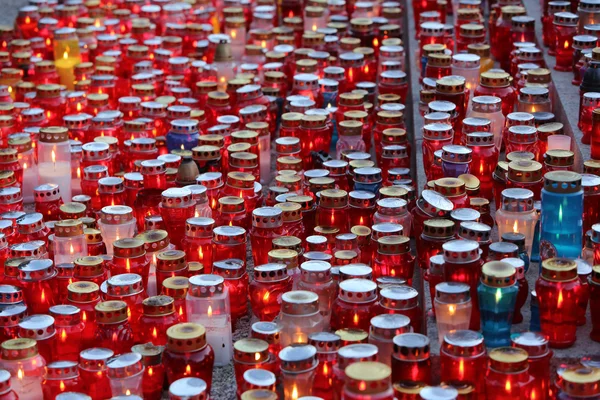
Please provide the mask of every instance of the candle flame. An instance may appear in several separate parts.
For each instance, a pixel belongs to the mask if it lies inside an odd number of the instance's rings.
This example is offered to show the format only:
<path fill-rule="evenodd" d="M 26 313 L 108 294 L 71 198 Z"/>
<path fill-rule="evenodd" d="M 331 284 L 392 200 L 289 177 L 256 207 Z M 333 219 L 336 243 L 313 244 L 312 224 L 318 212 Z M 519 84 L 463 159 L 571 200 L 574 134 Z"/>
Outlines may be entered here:
<path fill-rule="evenodd" d="M 68 51 L 65 50 L 63 54 L 63 59 L 67 59 L 69 54 L 68 55 Z"/>
<path fill-rule="evenodd" d="M 312 31 L 317 31 L 317 29 L 318 29 L 316 24 L 313 24 L 312 29 Z"/>
<path fill-rule="evenodd" d="M 24 169 L 27 169 L 28 167 L 26 161 L 23 166 Z"/>
<path fill-rule="evenodd" d="M 157 338 L 157 331 L 155 326 L 153 329 L 153 330 L 152 334 L 155 339 Z"/>
<path fill-rule="evenodd" d="M 461 359 L 459 362 L 459 380 L 463 380 L 464 378 L 464 360 Z"/>
<path fill-rule="evenodd" d="M 495 295 L 496 303 L 499 303 L 502 297 L 501 289 L 499 288 L 498 287 Z"/>
<path fill-rule="evenodd" d="M 182 306 L 180 306 L 179 311 L 179 315 L 182 316 L 183 316 L 183 310 Z"/>
<path fill-rule="evenodd" d="M 266 48 L 267 46 L 266 41 L 262 40 L 264 41 L 261 41 L 261 46 L 262 48 Z"/>
<path fill-rule="evenodd" d="M 180 150 L 185 150 L 183 142 L 180 147 L 182 149 Z"/>
<path fill-rule="evenodd" d="M 294 385 L 292 390 L 291 397 L 293 400 L 297 400 L 298 398 L 298 391 L 296 386 Z"/>
<path fill-rule="evenodd" d="M 27 24 L 31 23 L 31 20 L 29 16 L 26 16 L 25 20 L 25 24 Z"/>
<path fill-rule="evenodd" d="M 82 110 L 82 106 L 80 102 L 78 102 L 76 106 L 77 111 L 80 112 Z"/>
<path fill-rule="evenodd" d="M 379 43 L 378 38 L 374 38 L 373 41 L 373 45 L 374 47 L 378 47 L 379 45 Z"/>
<path fill-rule="evenodd" d="M 236 39 L 237 35 L 237 30 L 232 30 L 230 33 L 232 39 Z"/>
<path fill-rule="evenodd" d="M 518 233 L 518 223 L 516 220 L 513 225 L 513 231 L 514 233 Z"/>
<path fill-rule="evenodd" d="M 69 250 L 71 255 L 75 254 L 74 253 L 74 249 L 72 244 L 70 244 L 70 250 Z"/>
<path fill-rule="evenodd" d="M 45 42 L 47 46 L 50 46 L 51 44 L 51 39 L 49 38 L 47 38 Z"/>
<path fill-rule="evenodd" d="M 153 376 L 153 367 L 151 366 L 149 367 L 148 368 L 148 374 L 149 376 Z"/>
<path fill-rule="evenodd" d="M 46 290 L 42 289 L 41 296 L 41 301 L 42 303 L 45 302 L 45 291 Z"/>
<path fill-rule="evenodd" d="M 130 261 L 127 257 L 126 262 L 126 269 L 129 274 L 131 266 L 130 264 Z"/>
<path fill-rule="evenodd" d="M 265 292 L 264 296 L 263 297 L 263 301 L 266 302 L 267 302 L 270 296 L 270 293 L 269 292 Z"/>
<path fill-rule="evenodd" d="M 506 392 L 510 392 L 511 390 L 511 385 L 510 380 L 507 380 L 505 386 L 505 388 Z"/>
<path fill-rule="evenodd" d="M 61 335 L 60 337 L 62 342 L 65 342 L 67 338 L 66 331 L 64 329 L 61 331 Z"/>
<path fill-rule="evenodd" d="M 60 390 L 61 392 L 65 390 L 65 386 L 63 381 L 61 379 L 60 384 Z"/>
<path fill-rule="evenodd" d="M 557 303 L 558 308 L 561 308 L 563 301 L 563 297 L 562 290 L 560 290 L 559 293 Z"/>
<path fill-rule="evenodd" d="M 353 319 L 353 321 L 355 325 L 358 324 L 359 321 L 358 314 L 354 314 Z"/>
<path fill-rule="evenodd" d="M 83 311 L 82 314 L 82 321 L 85 323 L 87 320 L 87 315 L 85 311 Z"/>
<path fill-rule="evenodd" d="M 329 364 L 325 363 L 323 365 L 323 373 L 324 375 L 328 375 L 328 365 Z"/>
<path fill-rule="evenodd" d="M 125 394 L 128 396 L 131 395 L 131 391 L 128 389 L 127 389 Z"/>
<path fill-rule="evenodd" d="M 56 163 L 56 155 L 54 150 L 52 150 L 51 154 L 51 158 L 53 163 Z"/>
<path fill-rule="evenodd" d="M 208 308 L 207 313 L 209 317 L 212 317 L 213 311 L 212 312 L 212 308 L 209 304 Z"/>
<path fill-rule="evenodd" d="M 21 380 L 23 379 L 24 374 L 22 369 L 20 368 L 19 367 L 17 374 L 18 379 Z"/>
<path fill-rule="evenodd" d="M 190 375 L 191 373 L 191 368 L 189 364 L 187 366 L 186 364 L 186 369 L 184 375 Z"/>
<path fill-rule="evenodd" d="M 81 169 L 82 168 L 78 167 L 76 172 L 78 180 L 79 179 L 81 179 Z"/>
<path fill-rule="evenodd" d="M 450 305 L 449 308 L 449 312 L 451 316 L 455 314 L 454 313 L 456 312 L 456 307 L 454 305 Z"/>
<path fill-rule="evenodd" d="M 570 45 L 569 42 L 569 41 L 566 40 L 564 43 L 564 49 L 568 49 Z"/>
<path fill-rule="evenodd" d="M 259 361 L 261 357 L 260 353 L 256 352 L 255 355 L 255 360 L 258 361 Z"/>
<path fill-rule="evenodd" d="M 364 70 L 365 74 L 368 74 L 369 72 L 369 66 L 367 65 L 365 65 Z"/>

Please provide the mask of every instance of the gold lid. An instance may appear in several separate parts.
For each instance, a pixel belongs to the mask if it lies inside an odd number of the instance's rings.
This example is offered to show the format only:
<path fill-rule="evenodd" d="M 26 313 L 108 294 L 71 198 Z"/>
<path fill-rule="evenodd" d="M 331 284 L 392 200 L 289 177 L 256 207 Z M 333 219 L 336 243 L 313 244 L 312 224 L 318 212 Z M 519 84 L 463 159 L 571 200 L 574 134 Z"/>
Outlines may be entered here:
<path fill-rule="evenodd" d="M 135 238 L 140 240 L 144 242 L 146 252 L 158 252 L 166 248 L 169 244 L 169 238 L 166 230 L 148 230 L 138 234 Z"/>
<path fill-rule="evenodd" d="M 514 285 L 516 278 L 516 269 L 511 264 L 500 261 L 491 261 L 484 264 L 482 268 L 482 275 L 481 282 L 492 287 L 504 287 Z"/>
<path fill-rule="evenodd" d="M 174 298 L 166 295 L 159 295 L 157 296 L 152 296 L 145 299 L 142 301 L 143 314 L 147 316 L 164 316 L 172 314 L 175 312 Z"/>
<path fill-rule="evenodd" d="M 385 392 L 391 387 L 391 368 L 384 363 L 373 361 L 363 361 L 351 364 L 345 368 L 346 381 L 345 390 L 362 395 L 373 394 L 377 394 Z"/>
<path fill-rule="evenodd" d="M 350 344 L 357 343 L 366 343 L 369 335 L 367 331 L 361 329 L 349 328 L 344 328 L 336 331 L 335 332 L 336 335 L 340 336 L 343 346 L 346 346 Z"/>
<path fill-rule="evenodd" d="M 121 323 L 127 321 L 128 317 L 128 305 L 124 301 L 112 300 L 108 301 L 99 302 L 95 307 L 96 315 L 96 319 L 98 323 L 103 324 L 112 324 Z"/>
<path fill-rule="evenodd" d="M 490 360 L 490 364 L 489 369 L 504 373 L 517 373 L 528 369 L 528 354 L 526 350 L 516 347 L 499 347 L 490 351 L 488 355 Z"/>
<path fill-rule="evenodd" d="M 559 282 L 570 281 L 577 279 L 577 264 L 574 260 L 566 258 L 550 258 L 542 261 L 542 267 L 541 276 L 545 279 L 549 281 Z"/>
<path fill-rule="evenodd" d="M 234 361 L 246 364 L 259 364 L 268 361 L 270 355 L 268 342 L 255 338 L 245 338 L 239 340 L 234 343 Z"/>
<path fill-rule="evenodd" d="M 55 223 L 55 237 L 72 237 L 84 234 L 84 227 L 82 222 L 78 220 L 70 219 L 62 220 Z"/>
<path fill-rule="evenodd" d="M 534 161 L 530 161 L 523 160 L 519 161 L 513 161 L 508 164 L 508 169 L 507 178 L 513 181 L 518 182 L 539 182 L 542 178 L 542 171 L 543 167 L 541 163 Z"/>
<path fill-rule="evenodd" d="M 186 269 L 186 255 L 184 251 L 180 250 L 167 250 L 161 252 L 157 254 L 157 258 L 156 267 L 157 271 L 165 271 L 172 272 L 184 270 Z"/>
<path fill-rule="evenodd" d="M 480 82 L 482 86 L 491 87 L 506 87 L 510 85 L 510 75 L 505 72 L 496 72 L 488 71 L 481 74 L 480 78 Z"/>
<path fill-rule="evenodd" d="M 167 329 L 167 349 L 174 352 L 179 353 L 198 351 L 206 346 L 206 329 L 202 325 L 194 323 L 179 323 Z"/>
<path fill-rule="evenodd" d="M 185 299 L 188 289 L 189 285 L 189 281 L 187 277 L 179 276 L 175 276 L 167 278 L 163 282 L 163 294 L 174 298 L 175 299 Z"/>
<path fill-rule="evenodd" d="M 251 389 L 253 390 L 248 390 L 241 394 L 241 400 L 278 400 L 278 397 L 277 393 L 270 390 L 262 389 Z"/>
<path fill-rule="evenodd" d="M 338 189 L 328 189 L 320 192 L 320 197 L 319 206 L 327 208 L 342 208 L 346 206 L 348 202 L 348 194 L 346 191 Z"/>
<path fill-rule="evenodd" d="M 1 350 L 2 359 L 7 360 L 24 360 L 32 357 L 38 354 L 37 342 L 33 339 L 25 338 L 18 338 L 4 341 L 0 346 Z"/>
<path fill-rule="evenodd" d="M 40 129 L 39 134 L 39 141 L 46 143 L 54 143 L 65 142 L 69 140 L 68 131 L 67 127 L 52 126 L 50 127 L 44 127 Z"/>

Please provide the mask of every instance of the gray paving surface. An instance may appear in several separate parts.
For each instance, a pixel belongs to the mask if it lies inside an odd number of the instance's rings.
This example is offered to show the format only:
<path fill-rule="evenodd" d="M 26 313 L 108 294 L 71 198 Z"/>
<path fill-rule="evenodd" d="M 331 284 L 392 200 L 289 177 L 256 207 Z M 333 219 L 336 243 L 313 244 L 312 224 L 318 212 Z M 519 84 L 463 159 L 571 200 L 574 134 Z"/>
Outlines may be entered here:
<path fill-rule="evenodd" d="M 0 0 L 0 7 L 2 11 L 0 13 L 0 25 L 12 25 L 17 14 L 19 8 L 27 4 L 27 1 L 23 0 Z"/>

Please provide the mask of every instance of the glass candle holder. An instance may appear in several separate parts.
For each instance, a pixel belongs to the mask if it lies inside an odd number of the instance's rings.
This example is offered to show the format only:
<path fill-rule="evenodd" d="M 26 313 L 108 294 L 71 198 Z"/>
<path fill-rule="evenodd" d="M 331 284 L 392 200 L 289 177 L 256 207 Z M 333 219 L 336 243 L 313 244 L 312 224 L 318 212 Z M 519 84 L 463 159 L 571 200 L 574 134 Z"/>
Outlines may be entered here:
<path fill-rule="evenodd" d="M 269 354 L 269 344 L 264 340 L 253 338 L 240 339 L 234 343 L 234 369 L 236 380 L 238 387 L 238 392 L 241 392 L 244 385 L 244 375 L 247 370 L 260 369 L 261 371 L 270 372 L 275 369 L 277 365 L 274 358 Z"/>
<path fill-rule="evenodd" d="M 489 262 L 483 265 L 481 283 L 478 288 L 478 294 L 481 312 L 482 326 L 483 333 L 487 346 L 492 347 L 498 347 L 503 346 L 510 342 L 510 329 L 512 322 L 512 317 L 519 287 L 515 285 L 516 279 L 516 270 L 512 265 L 502 262 Z"/>
<path fill-rule="evenodd" d="M 508 171 L 506 174 L 506 188 L 517 188 L 528 189 L 533 192 L 533 201 L 541 199 L 541 193 L 544 181 L 542 177 L 542 172 L 543 168 L 542 164 L 534 161 L 519 160 L 521 161 L 511 161 L 508 165 Z"/>
<path fill-rule="evenodd" d="M 467 284 L 470 288 L 471 300 L 473 304 L 470 323 L 470 329 L 479 329 L 480 318 L 479 317 L 479 304 L 477 294 L 477 286 L 479 282 L 481 274 L 481 266 L 483 262 L 480 257 L 479 252 L 479 246 L 477 242 L 469 240 L 453 240 L 442 245 L 444 259 L 443 272 L 444 282 L 458 282 Z"/>
<path fill-rule="evenodd" d="M 476 395 L 485 393 L 484 381 L 487 359 L 485 349 L 483 336 L 478 332 L 467 330 L 455 330 L 447 333 L 441 345 L 440 355 L 441 367 L 441 379 L 445 382 L 453 382 L 474 387 Z"/>
<path fill-rule="evenodd" d="M 528 355 L 527 351 L 520 348 L 510 347 L 501 347 L 490 351 L 489 355 L 490 361 L 487 371 L 485 381 L 485 389 L 487 397 L 491 399 L 501 399 L 509 396 L 512 398 L 529 397 L 534 378 L 529 374 Z"/>
<path fill-rule="evenodd" d="M 302 263 L 300 268 L 301 272 L 300 280 L 297 285 L 298 290 L 314 292 L 319 296 L 319 309 L 321 314 L 324 319 L 324 326 L 329 326 L 331 315 L 331 308 L 335 299 L 337 286 L 331 275 L 331 264 L 324 261 L 312 260 L 314 261 L 307 261 Z"/>
<path fill-rule="evenodd" d="M 581 289 L 581 284 L 577 274 L 577 265 L 575 261 L 562 258 L 550 258 L 542 261 L 541 274 L 536 283 L 535 289 L 539 303 L 540 318 L 542 333 L 548 336 L 550 347 L 562 348 L 569 347 L 575 342 L 577 321 L 577 304 Z"/>
<path fill-rule="evenodd" d="M 343 346 L 338 350 L 337 357 L 337 361 L 333 368 L 333 383 L 332 387 L 334 396 L 341 398 L 344 383 L 346 379 L 345 370 L 351 364 L 363 361 L 376 361 L 378 354 L 378 349 L 375 345 L 363 343 L 356 343 Z"/>
<path fill-rule="evenodd" d="M 152 326 L 151 330 L 140 329 L 135 331 L 136 341 L 144 343 L 150 342 L 158 346 L 164 346 L 167 341 L 166 333 L 168 328 L 180 322 L 179 314 L 175 311 L 175 302 L 173 298 L 165 295 L 147 297 L 142 304 L 143 313 L 135 325 L 141 327 L 148 326 Z"/>
<path fill-rule="evenodd" d="M 528 354 L 529 373 L 534 379 L 531 388 L 531 396 L 542 398 L 547 396 L 550 386 L 550 361 L 553 354 L 548 345 L 548 339 L 542 334 L 535 332 L 524 332 L 511 335 L 512 346 L 525 350 Z"/>
<path fill-rule="evenodd" d="M 378 248 L 373 265 L 375 278 L 382 276 L 387 276 L 396 277 L 404 279 L 408 282 L 412 282 L 412 278 L 414 270 L 414 256 L 410 253 L 409 242 L 410 240 L 408 236 L 395 235 L 391 235 L 377 239 Z"/>
<path fill-rule="evenodd" d="M 431 384 L 431 363 L 429 349 L 430 340 L 425 336 L 418 333 L 404 333 L 394 337 L 393 341 L 394 345 L 392 357 L 392 380 L 396 382 L 401 381 L 422 382 L 427 384 Z"/>
<path fill-rule="evenodd" d="M 266 263 L 273 238 L 283 235 L 283 210 L 273 207 L 261 207 L 252 211 L 252 227 L 250 231 L 251 242 L 253 250 L 254 265 L 261 265 Z"/>
<path fill-rule="evenodd" d="M 163 355 L 163 360 L 167 373 L 167 381 L 171 384 L 179 379 L 189 377 L 199 378 L 207 383 L 209 389 L 212 384 L 212 373 L 215 358 L 213 350 L 206 340 L 206 329 L 201 325 L 193 323 L 181 323 L 171 327 L 167 331 L 167 335 L 168 339 L 166 349 Z"/>
<path fill-rule="evenodd" d="M 67 128 L 61 127 L 48 127 L 41 129 L 39 134 L 38 153 L 39 180 L 41 184 L 47 184 L 52 183 L 57 184 L 61 191 L 61 195 L 64 202 L 70 201 L 71 195 L 71 158 L 70 147 Z"/>
<path fill-rule="evenodd" d="M 347 214 L 348 206 L 348 194 L 346 191 L 335 189 L 329 189 L 320 192 L 320 199 L 316 215 L 316 225 L 338 227 L 341 233 L 349 231 Z"/>
<path fill-rule="evenodd" d="M 510 232 L 517 232 L 525 235 L 525 247 L 529 256 L 531 253 L 531 245 L 533 241 L 533 236 L 538 217 L 533 205 L 533 192 L 527 189 L 512 188 L 514 189 L 505 189 L 502 193 L 502 201 L 501 206 L 496 213 L 496 222 L 500 236 Z"/>
<path fill-rule="evenodd" d="M 339 283 L 340 293 L 338 297 L 334 302 L 332 310 L 331 327 L 334 330 L 348 327 L 359 328 L 366 331 L 369 327 L 370 319 L 375 315 L 375 311 L 372 306 L 376 304 L 377 298 L 376 294 L 377 290 L 377 286 L 374 282 L 364 279 L 349 279 Z"/>
<path fill-rule="evenodd" d="M 472 305 L 470 298 L 470 289 L 468 285 L 461 283 L 446 282 L 435 285 L 435 295 L 434 306 L 436 310 L 436 322 L 439 340 L 442 343 L 446 334 L 450 331 L 468 329 L 470 321 Z"/>
<path fill-rule="evenodd" d="M 164 346 L 156 346 L 151 343 L 134 345 L 131 350 L 141 356 L 141 362 L 144 367 L 144 371 L 142 381 L 142 395 L 150 400 L 159 400 L 162 396 L 163 386 L 165 379 L 165 369 L 162 363 L 162 355 L 164 350 Z"/>
<path fill-rule="evenodd" d="M 58 220 L 60 213 L 60 207 L 63 203 L 60 193 L 60 188 L 55 184 L 44 184 L 35 187 L 33 192 L 35 201 L 35 207 L 36 211 L 42 214 L 45 220 Z"/>
<path fill-rule="evenodd" d="M 82 386 L 88 388 L 88 392 L 93 399 L 100 399 L 111 395 L 111 390 L 107 373 L 107 361 L 115 354 L 112 350 L 105 348 L 89 348 L 82 351 L 80 355 L 79 371 L 82 381 Z"/>
<path fill-rule="evenodd" d="M 20 217 L 16 220 L 17 234 L 15 241 L 22 243 L 39 240 L 48 244 L 48 236 L 50 232 L 43 221 L 43 216 L 39 213 L 29 213 Z"/>
<path fill-rule="evenodd" d="M 281 377 L 283 384 L 284 397 L 289 398 L 299 398 L 303 396 L 311 396 L 313 390 L 312 383 L 315 376 L 318 363 L 316 355 L 318 350 L 313 346 L 308 344 L 297 344 L 285 347 L 280 351 L 279 356 L 281 363 Z"/>
<path fill-rule="evenodd" d="M 64 220 L 60 221 L 55 224 L 55 230 L 53 246 L 54 246 L 54 259 L 56 264 L 72 263 L 76 258 L 87 256 L 88 253 L 87 244 L 83 229 L 83 224 L 79 220 Z"/>
<path fill-rule="evenodd" d="M 542 260 L 554 257 L 568 257 L 577 258 L 581 252 L 583 235 L 582 228 L 583 200 L 583 191 L 581 187 L 581 175 L 568 171 L 553 171 L 546 174 L 544 178 L 544 188 L 542 192 L 542 207 L 540 235 L 540 253 Z M 555 216 L 550 218 L 550 212 Z"/>
<path fill-rule="evenodd" d="M 371 319 L 371 326 L 369 334 L 368 342 L 377 346 L 380 361 L 386 365 L 391 366 L 391 356 L 393 353 L 393 338 L 398 335 L 405 333 L 411 332 L 410 319 L 404 315 L 398 314 L 385 314 L 376 316 Z"/>
<path fill-rule="evenodd" d="M 191 190 L 183 188 L 171 188 L 166 190 L 162 194 L 162 199 L 159 208 L 162 219 L 169 222 L 166 227 L 169 234 L 170 241 L 176 246 L 180 247 L 184 235 L 186 220 L 194 216 L 195 208 L 195 203 L 193 200 Z"/>
<path fill-rule="evenodd" d="M 282 325 L 281 334 L 281 344 L 283 347 L 297 343 L 307 343 L 309 334 L 323 331 L 325 324 L 324 318 L 319 309 L 319 296 L 315 293 L 299 290 L 285 293 L 282 296 L 282 304 L 281 308 L 280 321 Z"/>
<path fill-rule="evenodd" d="M 134 343 L 133 332 L 129 323 L 129 308 L 124 301 L 115 300 L 99 302 L 95 307 L 97 328 L 95 335 L 95 343 L 112 350 L 117 354 L 127 352 Z"/>
<path fill-rule="evenodd" d="M 476 103 L 475 98 L 481 96 L 493 96 L 501 99 L 502 114 L 505 116 L 513 111 L 516 98 L 516 92 L 514 88 L 510 83 L 510 75 L 505 72 L 500 72 L 488 71 L 481 74 L 480 78 L 480 82 L 473 94 L 474 98 L 474 109 Z M 493 110 L 496 110 L 496 108 L 490 104 Z M 477 116 L 475 115 L 469 114 L 469 116 Z"/>
<path fill-rule="evenodd" d="M 266 264 L 255 267 L 255 278 L 251 283 L 249 288 L 251 307 L 254 315 L 263 321 L 272 321 L 280 314 L 280 306 L 279 299 L 283 293 L 291 290 L 291 278 L 287 273 L 287 267 L 283 264 Z"/>
<path fill-rule="evenodd" d="M 19 322 L 19 337 L 27 337 L 36 340 L 39 353 L 45 360 L 52 361 L 56 359 L 57 344 L 56 331 L 54 324 L 54 318 L 48 315 L 38 314 L 25 317 Z"/>
<path fill-rule="evenodd" d="M 384 398 L 393 396 L 393 391 L 391 383 L 391 368 L 388 366 L 379 362 L 357 362 L 347 367 L 345 371 L 346 379 L 346 385 L 344 386 L 343 397 L 354 398 L 366 397 L 367 398 Z"/>
<path fill-rule="evenodd" d="M 337 362 L 337 352 L 341 345 L 341 339 L 339 335 L 326 332 L 320 332 L 309 335 L 308 343 L 317 349 L 317 359 L 319 363 L 314 381 L 312 394 L 319 395 L 331 393 L 333 384 L 334 368 Z"/>
<path fill-rule="evenodd" d="M 381 289 L 379 294 L 380 298 L 376 312 L 377 313 L 394 314 L 401 314 L 410 318 L 410 324 L 414 331 L 418 331 L 421 330 L 422 320 L 422 311 L 418 301 L 418 292 L 410 286 L 402 285 L 397 286 L 391 285 Z"/>
<path fill-rule="evenodd" d="M 188 320 L 197 324 L 208 327 L 206 339 L 210 346 L 214 351 L 214 359 L 216 365 L 227 365 L 233 356 L 232 342 L 231 317 L 229 296 L 229 292 L 222 277 L 215 275 L 205 275 L 192 276 L 189 281 L 189 288 L 186 301 Z"/>
<path fill-rule="evenodd" d="M 50 313 L 55 321 L 56 336 L 57 346 L 60 346 L 62 354 L 60 358 L 66 360 L 77 361 L 81 350 L 83 346 L 83 333 L 85 329 L 85 324 L 81 318 L 81 311 L 78 307 L 71 305 L 58 305 L 50 307 Z"/>
<path fill-rule="evenodd" d="M 123 238 L 130 238 L 134 236 L 136 221 L 135 221 L 132 208 L 127 206 L 118 205 L 116 206 L 107 206 L 102 208 L 100 220 L 98 222 L 98 226 L 100 230 L 109 255 L 113 255 L 113 243 Z"/>
<path fill-rule="evenodd" d="M 107 374 L 113 396 L 126 395 L 143 395 L 142 386 L 145 368 L 142 362 L 142 355 L 133 352 L 119 355 L 107 362 Z"/>
<path fill-rule="evenodd" d="M 431 166 L 434 160 L 434 153 L 439 150 L 448 145 L 451 145 L 453 140 L 454 132 L 451 125 L 446 123 L 431 123 L 425 125 L 423 129 L 423 140 L 422 149 L 424 162 Z M 426 172 L 428 180 L 433 178 L 432 171 Z"/>
<path fill-rule="evenodd" d="M 468 147 L 456 145 L 447 145 L 442 147 L 442 169 L 445 177 L 451 177 L 456 178 L 460 175 L 469 173 L 472 160 L 472 150 Z"/>
<path fill-rule="evenodd" d="M 556 64 L 554 68 L 559 71 L 568 71 L 572 69 L 573 50 L 572 46 L 573 42 L 573 38 L 577 33 L 577 28 L 579 17 L 575 14 L 568 12 L 559 12 L 554 14 L 554 19 L 553 23 L 555 36 Z"/>
<path fill-rule="evenodd" d="M 449 214 L 454 207 L 454 204 L 444 196 L 432 190 L 424 190 L 421 194 L 421 198 L 417 201 L 416 206 L 412 211 L 413 217 L 413 233 L 416 238 L 419 238 L 423 232 L 423 227 L 424 221 L 436 217 L 442 217 Z"/>
<path fill-rule="evenodd" d="M 43 398 L 42 382 L 46 363 L 44 359 L 38 352 L 36 341 L 32 339 L 21 338 L 8 340 L 2 343 L 0 351 L 0 364 L 3 369 L 9 372 L 12 377 L 11 385 L 18 398 L 30 400 Z"/>
<path fill-rule="evenodd" d="M 166 137 L 167 141 L 167 148 L 169 151 L 181 149 L 191 150 L 197 146 L 199 137 L 198 124 L 197 120 L 187 119 L 178 119 L 171 121 L 171 127 Z"/>
<path fill-rule="evenodd" d="M 56 283 L 55 279 L 57 272 L 51 259 L 30 259 L 19 264 L 19 286 L 23 288 L 23 292 L 30 303 L 28 309 L 31 314 L 47 314 L 51 306 L 55 305 L 58 300 L 53 293 L 53 287 Z"/>

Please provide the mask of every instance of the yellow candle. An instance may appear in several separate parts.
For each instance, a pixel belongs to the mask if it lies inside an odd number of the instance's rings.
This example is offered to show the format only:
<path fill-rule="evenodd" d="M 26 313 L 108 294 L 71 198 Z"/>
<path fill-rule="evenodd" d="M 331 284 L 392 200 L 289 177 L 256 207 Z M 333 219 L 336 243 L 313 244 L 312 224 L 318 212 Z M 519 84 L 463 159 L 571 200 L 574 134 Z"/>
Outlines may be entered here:
<path fill-rule="evenodd" d="M 74 70 L 75 65 L 79 64 L 81 61 L 79 57 L 70 57 L 66 52 L 64 58 L 55 60 L 55 66 L 58 74 L 60 78 L 60 83 L 66 86 L 70 90 L 74 90 L 74 83 L 75 79 Z"/>

